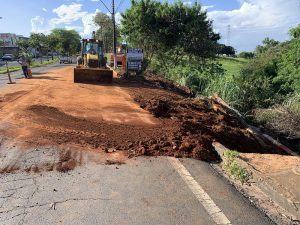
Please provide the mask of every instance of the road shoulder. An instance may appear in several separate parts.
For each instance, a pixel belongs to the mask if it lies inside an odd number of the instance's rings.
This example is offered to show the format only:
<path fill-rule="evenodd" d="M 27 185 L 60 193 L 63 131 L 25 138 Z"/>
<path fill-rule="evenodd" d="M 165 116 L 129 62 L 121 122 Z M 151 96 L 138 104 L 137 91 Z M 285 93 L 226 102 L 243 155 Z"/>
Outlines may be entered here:
<path fill-rule="evenodd" d="M 258 208 L 266 214 L 270 219 L 278 224 L 291 224 L 293 225 L 300 224 L 299 217 L 299 212 L 297 206 L 299 191 L 297 187 L 299 183 L 299 175 L 296 175 L 293 171 L 297 166 L 299 160 L 297 156 L 266 155 L 258 154 L 256 157 L 255 154 L 243 154 L 238 155 L 240 156 L 235 160 L 241 167 L 246 169 L 249 174 L 251 174 L 250 180 L 247 183 L 243 184 L 239 181 L 232 178 L 224 169 L 221 164 L 212 164 L 212 167 L 222 176 L 226 179 Z M 275 162 L 278 160 L 282 161 L 287 157 L 291 157 L 293 162 L 291 166 L 287 164 L 280 168 L 268 168 L 268 171 L 263 171 L 260 167 L 270 164 L 276 164 L 280 167 L 280 164 Z M 216 150 L 224 162 L 226 159 L 224 156 L 224 152 L 229 150 L 217 142 L 214 146 Z"/>

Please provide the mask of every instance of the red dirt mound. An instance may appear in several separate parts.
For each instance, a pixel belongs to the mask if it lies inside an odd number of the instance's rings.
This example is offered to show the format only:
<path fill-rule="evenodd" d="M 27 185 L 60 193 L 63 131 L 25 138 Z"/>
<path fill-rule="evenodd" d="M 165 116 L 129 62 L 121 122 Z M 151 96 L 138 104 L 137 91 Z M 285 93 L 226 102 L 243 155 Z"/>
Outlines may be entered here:
<path fill-rule="evenodd" d="M 126 80 L 116 79 L 112 85 L 96 85 L 74 84 L 72 77 L 72 68 L 67 68 L 48 75 L 65 78 L 63 79 L 41 79 L 24 81 L 24 85 L 20 84 L 19 91 L 26 90 L 26 94 L 22 92 L 4 95 L 0 100 L 1 114 L 3 118 L 0 122 L 0 130 L 3 134 L 25 143 L 31 148 L 36 146 L 71 145 L 81 146 L 83 151 L 89 148 L 106 150 L 110 149 L 119 150 L 127 150 L 129 156 L 147 155 L 152 156 L 164 156 L 187 157 L 209 161 L 218 160 L 218 156 L 211 144 L 216 140 L 228 148 L 242 152 L 248 152 L 273 153 L 273 150 L 264 148 L 246 129 L 240 121 L 217 102 L 208 98 L 189 98 L 192 94 L 188 89 L 180 87 L 162 78 L 152 76 L 130 78 Z M 63 171 L 73 169 L 78 163 L 64 155 L 59 161 L 63 165 L 54 165 L 54 169 Z M 32 90 L 28 90 L 27 82 L 32 82 Z M 154 117 L 145 111 L 149 111 Z M 35 169 L 30 167 L 30 171 Z"/>

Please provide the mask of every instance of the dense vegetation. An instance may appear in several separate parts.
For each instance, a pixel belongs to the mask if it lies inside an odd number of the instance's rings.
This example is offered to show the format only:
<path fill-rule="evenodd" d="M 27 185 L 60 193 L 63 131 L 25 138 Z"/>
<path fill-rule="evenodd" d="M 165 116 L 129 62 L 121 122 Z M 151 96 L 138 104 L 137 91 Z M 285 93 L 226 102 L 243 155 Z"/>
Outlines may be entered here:
<path fill-rule="evenodd" d="M 277 120 L 279 115 L 267 116 L 260 110 L 280 107 L 285 109 L 284 117 L 293 116 L 293 124 L 300 124 L 300 25 L 290 31 L 291 40 L 281 43 L 272 39 L 267 38 L 258 46 L 254 52 L 241 52 L 238 58 L 227 58 L 219 55 L 235 55 L 234 48 L 218 44 L 219 35 L 213 32 L 212 22 L 207 17 L 206 12 L 202 10 L 200 5 L 188 6 L 179 1 L 172 4 L 164 3 L 154 0 L 132 0 L 132 7 L 123 14 L 121 31 L 129 44 L 144 48 L 147 62 L 147 69 L 188 87 L 198 95 L 211 95 L 216 93 L 233 107 L 237 109 L 248 119 L 257 119 L 261 122 L 267 118 L 269 122 Z"/>
<path fill-rule="evenodd" d="M 132 0 L 132 7 L 126 11 L 123 15 L 121 31 L 128 43 L 134 46 L 139 46 L 145 50 L 145 57 L 151 68 L 161 73 L 174 80 L 177 80 L 184 84 L 189 83 L 195 78 L 197 79 L 201 74 L 217 74 L 221 68 L 214 59 L 220 47 L 217 42 L 220 38 L 219 34 L 213 33 L 212 21 L 207 19 L 206 12 L 202 10 L 200 5 L 196 5 L 189 7 L 178 1 L 172 4 L 162 2 L 153 0 L 139 0 L 141 1 Z M 187 66 L 192 74 L 184 73 Z M 181 71 L 179 75 L 172 69 L 177 68 Z"/>

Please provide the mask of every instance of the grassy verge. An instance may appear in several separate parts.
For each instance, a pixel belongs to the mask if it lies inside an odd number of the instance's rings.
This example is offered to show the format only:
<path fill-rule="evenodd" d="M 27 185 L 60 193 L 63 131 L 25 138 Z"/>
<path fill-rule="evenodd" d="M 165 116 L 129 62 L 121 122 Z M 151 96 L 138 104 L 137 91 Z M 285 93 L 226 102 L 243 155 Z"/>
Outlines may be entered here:
<path fill-rule="evenodd" d="M 219 63 L 222 64 L 223 69 L 225 70 L 225 74 L 228 75 L 238 75 L 240 72 L 242 67 L 247 61 L 247 59 L 239 58 L 221 57 L 219 59 Z"/>
<path fill-rule="evenodd" d="M 50 64 L 52 64 L 58 62 L 58 59 L 53 59 L 55 60 L 43 61 L 42 63 L 40 62 L 36 62 L 36 61 L 32 63 L 31 68 L 34 68 L 44 66 Z M 22 69 L 21 66 L 9 66 L 9 71 L 11 72 L 18 71 Z M 7 73 L 7 71 L 6 67 L 4 68 L 0 68 L 0 74 L 2 74 Z"/>
<path fill-rule="evenodd" d="M 11 72 L 17 71 L 22 69 L 21 68 L 20 66 L 10 66 L 9 69 L 10 73 Z M 7 72 L 7 68 L 6 67 L 4 68 L 0 68 L 0 74 L 8 73 Z"/>
<path fill-rule="evenodd" d="M 236 180 L 238 180 L 244 183 L 248 182 L 250 178 L 250 175 L 246 169 L 242 167 L 236 162 L 236 158 L 238 157 L 239 153 L 235 151 L 229 150 L 228 150 L 224 152 L 225 159 L 223 165 L 224 168 L 228 174 Z"/>

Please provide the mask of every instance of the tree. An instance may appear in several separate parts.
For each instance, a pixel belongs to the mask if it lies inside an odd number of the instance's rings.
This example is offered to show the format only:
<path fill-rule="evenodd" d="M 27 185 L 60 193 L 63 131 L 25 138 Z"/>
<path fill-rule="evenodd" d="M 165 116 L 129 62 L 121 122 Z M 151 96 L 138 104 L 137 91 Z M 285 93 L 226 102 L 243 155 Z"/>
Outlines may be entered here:
<path fill-rule="evenodd" d="M 4 40 L 0 38 L 0 46 L 3 46 L 4 44 Z"/>
<path fill-rule="evenodd" d="M 255 56 L 253 52 L 247 52 L 246 51 L 239 53 L 238 57 L 239 56 L 240 58 L 251 59 L 255 57 L 253 56 Z"/>
<path fill-rule="evenodd" d="M 158 55 L 162 55 L 161 59 L 163 60 L 166 55 L 172 54 L 174 57 L 174 62 L 177 62 L 184 57 L 189 56 L 198 57 L 202 58 L 202 62 L 206 58 L 210 58 L 215 56 L 217 52 L 218 46 L 217 42 L 220 38 L 219 34 L 213 33 L 212 21 L 208 20 L 206 12 L 202 10 L 201 6 L 199 5 L 188 6 L 179 1 L 172 4 L 166 2 L 164 3 L 154 0 L 132 0 L 132 5 L 122 16 L 122 27 L 121 31 L 129 43 L 135 46 L 142 47 L 146 53 L 146 58 L 150 60 L 154 54 Z"/>
<path fill-rule="evenodd" d="M 240 100 L 240 104 L 237 108 L 243 112 L 250 111 L 256 108 L 267 108 L 275 104 L 280 104 L 289 96 L 300 92 L 300 46 L 300 37 L 298 29 L 300 30 L 300 25 L 289 32 L 293 38 L 289 41 L 281 43 L 268 38 L 263 41 L 263 45 L 259 45 L 256 49 L 260 49 L 259 53 L 242 68 L 241 75 L 235 79 L 236 85 L 240 91 L 239 96 Z"/>
<path fill-rule="evenodd" d="M 223 44 L 221 44 L 219 48 L 219 54 L 220 54 L 228 56 L 233 56 L 231 57 L 235 56 L 236 51 L 235 50 L 232 46 L 228 46 Z"/>
<path fill-rule="evenodd" d="M 80 37 L 79 33 L 74 30 L 59 29 L 55 29 L 53 30 L 52 30 L 48 37 L 48 45 L 52 48 L 59 52 L 63 54 L 68 54 L 73 55 L 79 52 L 80 50 L 80 41 L 81 37 Z"/>
<path fill-rule="evenodd" d="M 35 49 L 35 57 L 37 57 L 37 50 L 39 51 L 39 55 L 42 63 L 42 46 L 43 48 L 46 44 L 47 38 L 45 34 L 41 33 L 31 33 L 29 40 L 30 46 L 31 47 L 34 49 Z"/>
<path fill-rule="evenodd" d="M 290 36 L 295 39 L 300 38 L 300 23 L 297 27 L 293 28 L 289 31 Z"/>
<path fill-rule="evenodd" d="M 17 43 L 17 44 L 19 48 L 19 55 L 23 55 L 26 59 L 29 64 L 30 65 L 31 65 L 32 59 L 32 51 L 31 53 L 32 49 L 31 44 L 29 40 L 30 39 L 19 39 Z"/>
<path fill-rule="evenodd" d="M 51 57 L 53 61 L 54 58 L 54 51 L 58 52 L 59 41 L 59 37 L 56 35 L 52 33 L 50 33 L 47 37 L 47 44 L 49 47 L 50 50 L 51 48 Z"/>
<path fill-rule="evenodd" d="M 278 72 L 278 76 L 274 79 L 274 83 L 278 84 L 276 85 L 281 85 L 280 87 L 285 90 L 291 92 L 296 92 L 300 93 L 300 23 L 298 26 L 290 30 L 289 34 L 290 34 L 292 38 L 286 45 L 286 49 L 281 56 L 280 60 L 278 64 L 279 69 Z"/>
<path fill-rule="evenodd" d="M 125 40 L 130 44 L 134 46 L 137 46 L 144 49 L 145 57 L 149 60 L 151 60 L 152 56 L 158 49 L 158 44 L 159 44 L 157 35 L 155 30 L 153 29 L 156 23 L 156 19 L 155 15 L 158 10 L 160 4 L 156 1 L 147 0 L 137 1 L 132 0 L 131 3 L 132 4 L 131 8 L 127 10 L 122 16 L 121 27 L 121 33 L 125 36 Z"/>
<path fill-rule="evenodd" d="M 104 52 L 110 52 L 112 51 L 113 41 L 113 25 L 111 17 L 110 18 L 107 14 L 100 12 L 98 12 L 95 17 L 94 20 L 95 24 L 97 24 L 99 28 L 96 32 L 96 38 L 103 41 L 104 48 Z M 116 33 L 117 37 L 120 37 L 120 34 L 118 26 L 116 26 Z"/>
<path fill-rule="evenodd" d="M 267 37 L 268 38 L 266 38 L 262 41 L 263 45 L 258 45 L 255 50 L 255 53 L 258 55 L 266 52 L 269 48 L 274 47 L 280 44 L 280 42 L 273 39 L 271 39 Z"/>

